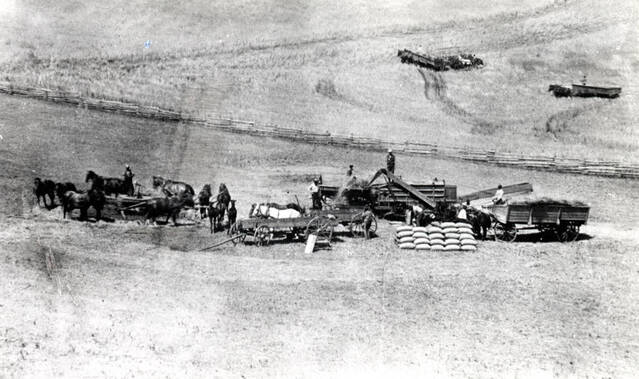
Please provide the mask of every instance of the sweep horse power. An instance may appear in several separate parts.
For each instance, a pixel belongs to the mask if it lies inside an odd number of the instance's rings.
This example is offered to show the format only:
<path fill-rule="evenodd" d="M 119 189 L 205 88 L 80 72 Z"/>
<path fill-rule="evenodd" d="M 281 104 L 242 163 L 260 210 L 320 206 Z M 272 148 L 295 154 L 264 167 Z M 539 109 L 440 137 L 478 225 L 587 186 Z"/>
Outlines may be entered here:
<path fill-rule="evenodd" d="M 192 186 L 184 182 L 167 179 L 160 176 L 152 176 L 152 184 L 155 189 L 159 188 L 168 196 L 175 196 L 181 193 L 185 193 L 191 196 L 195 196 L 195 192 Z"/>
<path fill-rule="evenodd" d="M 86 176 L 85 181 L 86 182 L 92 181 L 97 187 L 103 189 L 104 193 L 108 195 L 114 194 L 116 197 L 120 194 L 126 194 L 127 190 L 123 179 L 111 177 L 102 177 L 91 170 L 88 171 Z"/>

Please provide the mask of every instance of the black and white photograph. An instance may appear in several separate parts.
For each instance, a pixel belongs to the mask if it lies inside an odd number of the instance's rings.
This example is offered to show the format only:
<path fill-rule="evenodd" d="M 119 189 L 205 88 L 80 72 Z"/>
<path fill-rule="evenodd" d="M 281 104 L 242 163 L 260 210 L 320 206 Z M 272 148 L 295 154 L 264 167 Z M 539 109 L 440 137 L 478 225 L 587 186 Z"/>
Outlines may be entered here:
<path fill-rule="evenodd" d="M 639 2 L 635 0 L 173 0 L 0 0 L 0 378 L 636 378 L 639 374 L 639 166 Z"/>

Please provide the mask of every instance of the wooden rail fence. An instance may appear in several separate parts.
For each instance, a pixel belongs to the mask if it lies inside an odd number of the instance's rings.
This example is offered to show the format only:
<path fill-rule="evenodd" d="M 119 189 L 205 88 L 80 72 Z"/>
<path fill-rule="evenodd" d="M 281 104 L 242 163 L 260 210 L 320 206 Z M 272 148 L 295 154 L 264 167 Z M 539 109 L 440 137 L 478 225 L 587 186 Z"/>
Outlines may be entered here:
<path fill-rule="evenodd" d="M 445 146 L 425 143 L 384 141 L 379 139 L 326 133 L 319 133 L 293 128 L 289 128 L 221 117 L 203 119 L 180 112 L 152 106 L 147 106 L 134 103 L 85 97 L 75 93 L 46 89 L 18 86 L 8 83 L 0 83 L 0 93 L 21 96 L 108 112 L 119 113 L 132 116 L 175 122 L 186 122 L 229 132 L 278 138 L 309 143 L 342 146 L 381 152 L 389 148 L 404 154 L 440 157 L 526 169 L 608 177 L 639 179 L 639 164 L 631 164 L 614 161 L 597 161 L 548 156 L 521 155 L 491 150 L 484 150 L 461 147 Z"/>

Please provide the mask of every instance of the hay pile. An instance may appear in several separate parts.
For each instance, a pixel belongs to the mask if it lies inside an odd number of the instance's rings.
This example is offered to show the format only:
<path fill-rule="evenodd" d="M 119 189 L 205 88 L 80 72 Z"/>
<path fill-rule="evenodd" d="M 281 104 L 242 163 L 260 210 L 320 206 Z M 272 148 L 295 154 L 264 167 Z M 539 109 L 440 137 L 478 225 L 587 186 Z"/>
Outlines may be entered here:
<path fill-rule="evenodd" d="M 514 205 L 557 205 L 562 206 L 585 207 L 589 205 L 580 201 L 560 199 L 554 199 L 546 197 L 542 197 L 540 198 L 527 198 L 511 201 L 507 204 Z"/>
<path fill-rule="evenodd" d="M 401 249 L 429 250 L 438 251 L 457 251 L 461 250 L 468 251 L 472 251 L 476 250 L 477 244 L 470 224 L 461 222 L 456 223 L 452 222 L 435 222 L 427 227 L 400 226 L 396 228 L 395 241 Z"/>

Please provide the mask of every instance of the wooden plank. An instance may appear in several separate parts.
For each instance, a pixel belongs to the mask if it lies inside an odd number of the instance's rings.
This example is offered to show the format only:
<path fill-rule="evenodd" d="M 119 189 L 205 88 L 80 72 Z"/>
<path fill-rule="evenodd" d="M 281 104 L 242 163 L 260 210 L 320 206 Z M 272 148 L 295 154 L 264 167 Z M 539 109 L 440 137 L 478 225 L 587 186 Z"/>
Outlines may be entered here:
<path fill-rule="evenodd" d="M 468 200 L 472 201 L 474 200 L 491 198 L 497 190 L 497 186 L 493 188 L 487 189 L 460 196 L 459 199 L 462 203 Z M 504 194 L 524 194 L 528 193 L 533 192 L 533 188 L 532 184 L 528 183 L 520 183 L 518 184 L 503 186 Z"/>

